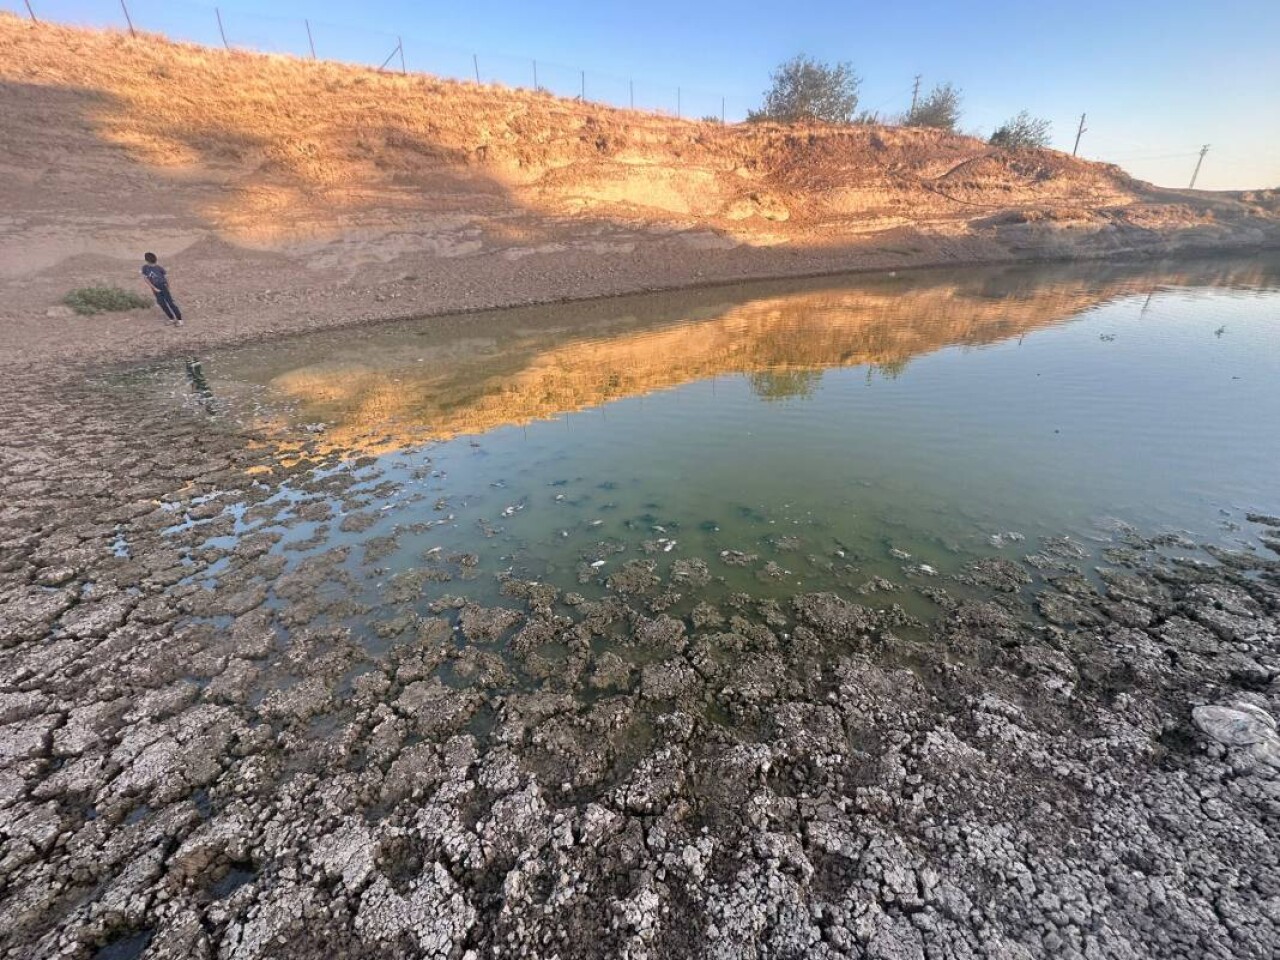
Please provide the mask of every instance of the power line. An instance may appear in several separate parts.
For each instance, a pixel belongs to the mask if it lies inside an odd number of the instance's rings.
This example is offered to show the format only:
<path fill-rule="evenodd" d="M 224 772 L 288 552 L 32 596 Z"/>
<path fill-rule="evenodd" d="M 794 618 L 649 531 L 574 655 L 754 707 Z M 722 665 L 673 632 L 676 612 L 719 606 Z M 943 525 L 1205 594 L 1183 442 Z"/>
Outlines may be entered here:
<path fill-rule="evenodd" d="M 1153 155 L 1149 154 L 1126 155 L 1112 156 L 1107 159 L 1117 161 L 1151 160 L 1164 159 L 1183 158 L 1196 155 L 1199 151 L 1187 151 L 1185 152 L 1166 154 L 1157 154 Z"/>

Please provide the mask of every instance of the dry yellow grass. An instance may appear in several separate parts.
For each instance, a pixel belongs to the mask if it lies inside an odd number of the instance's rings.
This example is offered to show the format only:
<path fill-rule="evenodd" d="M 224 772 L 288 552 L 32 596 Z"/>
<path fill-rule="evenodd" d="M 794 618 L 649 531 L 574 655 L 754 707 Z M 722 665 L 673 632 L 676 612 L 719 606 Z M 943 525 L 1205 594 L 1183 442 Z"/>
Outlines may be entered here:
<path fill-rule="evenodd" d="M 32 25 L 9 15 L 0 19 L 0 82 L 35 96 L 57 92 L 53 102 L 78 107 L 79 116 L 40 114 L 41 126 L 86 121 L 97 137 L 181 185 L 188 177 L 214 178 L 226 188 L 196 205 L 199 213 L 232 237 L 269 242 L 290 237 L 290 221 L 315 208 L 334 216 L 398 197 L 409 203 L 421 188 L 487 209 L 513 206 L 552 215 L 587 214 L 627 219 L 695 218 L 748 240 L 759 232 L 787 237 L 823 226 L 838 233 L 856 219 L 882 225 L 904 217 L 953 214 L 957 206 L 1049 206 L 1083 218 L 1098 207 L 1125 206 L 1147 196 L 1143 188 L 1114 167 L 1078 161 L 1049 150 L 1007 154 L 965 137 L 918 128 L 723 126 L 564 100 L 540 93 L 380 72 L 354 66 L 172 43 L 160 37 Z M 23 139 L 44 139 L 18 127 Z"/>

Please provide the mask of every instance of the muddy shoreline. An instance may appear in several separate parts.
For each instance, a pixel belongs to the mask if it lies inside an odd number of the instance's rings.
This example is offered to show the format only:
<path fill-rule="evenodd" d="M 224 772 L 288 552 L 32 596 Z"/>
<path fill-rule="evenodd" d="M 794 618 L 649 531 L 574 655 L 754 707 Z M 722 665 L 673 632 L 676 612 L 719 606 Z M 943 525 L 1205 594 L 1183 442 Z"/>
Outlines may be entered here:
<path fill-rule="evenodd" d="M 484 291 L 456 264 L 432 281 L 446 285 L 437 295 L 405 286 L 400 275 L 386 278 L 381 285 L 365 287 L 350 282 L 334 288 L 316 288 L 314 276 L 303 278 L 307 289 L 291 289 L 296 280 L 288 274 L 261 278 L 277 287 L 273 297 L 298 301 L 302 309 L 283 312 L 273 302 L 243 303 L 212 285 L 213 277 L 193 276 L 185 283 L 195 285 L 195 296 L 184 296 L 190 320 L 181 330 L 166 325 L 156 309 L 83 318 L 62 315 L 37 322 L 33 319 L 44 307 L 37 304 L 8 318 L 6 349 L 0 352 L 0 366 L 7 368 L 39 366 L 56 376 L 77 376 L 144 363 L 178 359 L 213 350 L 268 343 L 311 332 L 354 330 L 414 320 L 480 318 L 526 308 L 563 306 L 583 310 L 616 298 L 706 293 L 742 285 L 755 287 L 878 275 L 902 277 L 959 270 L 1082 265 L 1104 262 L 1122 269 L 1154 263 L 1215 262 L 1274 253 L 1280 247 L 1271 241 L 1237 246 L 1139 246 L 1089 253 L 994 255 L 975 245 L 976 256 L 966 257 L 949 248 L 945 259 L 881 258 L 874 247 L 820 255 L 810 251 L 738 251 L 708 254 L 695 272 L 675 266 L 665 258 L 660 269 L 629 261 L 605 267 L 602 274 L 590 277 L 566 273 L 563 257 L 537 257 L 540 278 L 501 282 Z M 50 302 L 60 294 L 42 278 L 14 291 L 20 304 L 45 288 Z M 368 303 L 384 301 L 387 288 L 392 298 L 413 301 L 408 310 L 368 312 Z M 241 269 L 255 275 L 261 266 L 244 250 Z M 653 278 L 689 273 L 673 283 L 655 283 Z M 592 291 L 581 295 L 563 296 L 565 287 Z M 85 273 L 85 283 L 102 270 Z M 489 257 L 469 266 L 483 268 Z M 799 261 L 792 270 L 784 264 Z"/>
<path fill-rule="evenodd" d="M 766 956 L 895 957 L 1172 956 L 1271 957 L 1280 941 L 1280 736 L 1280 518 L 1246 519 L 1258 549 L 1231 551 L 1119 529 L 1096 564 L 1065 540 L 1026 558 L 976 562 L 958 577 L 916 583 L 939 611 L 928 624 L 875 597 L 805 594 L 784 605 L 742 595 L 680 613 L 716 570 L 691 562 L 662 577 L 639 555 L 598 574 L 586 563 L 592 597 L 516 579 L 502 584 L 503 601 L 484 607 L 461 598 L 474 571 L 461 555 L 423 564 L 420 577 L 389 579 L 378 610 L 355 606 L 342 558 L 329 551 L 284 574 L 272 531 L 297 511 L 359 513 L 366 496 L 327 453 L 284 465 L 252 437 L 162 403 L 125 402 L 78 382 L 49 383 L 34 372 L 8 382 L 0 464 L 10 496 L 0 516 L 3 554 L 0 816 L 4 957 L 203 957 Z M 226 544 L 228 508 L 238 503 L 255 528 Z M 369 619 L 383 646 L 374 650 L 342 625 L 350 617 Z M 303 496 L 286 505 L 270 499 L 286 478 Z"/>
<path fill-rule="evenodd" d="M 186 357 L 193 351 L 271 343 L 304 333 L 365 328 L 418 320 L 472 317 L 503 313 L 523 308 L 564 306 L 585 307 L 622 298 L 669 294 L 705 292 L 739 287 L 887 274 L 907 278 L 924 273 L 985 268 L 1085 265 L 1102 261 L 1123 267 L 1163 262 L 1230 260 L 1280 251 L 1280 243 L 1252 243 L 1226 249 L 1219 245 L 1181 247 L 1174 249 L 1134 249 L 1085 255 L 998 257 L 912 262 L 893 270 L 881 265 L 838 265 L 792 272 L 775 268 L 708 279 L 691 280 L 668 285 L 649 283 L 626 285 L 619 289 L 585 295 L 515 298 L 497 303 L 363 317 L 338 319 L 300 330 L 274 330 L 237 337 L 233 340 L 195 340 L 190 346 L 163 348 L 163 352 L 112 362 L 113 369 L 144 360 L 158 362 Z"/>

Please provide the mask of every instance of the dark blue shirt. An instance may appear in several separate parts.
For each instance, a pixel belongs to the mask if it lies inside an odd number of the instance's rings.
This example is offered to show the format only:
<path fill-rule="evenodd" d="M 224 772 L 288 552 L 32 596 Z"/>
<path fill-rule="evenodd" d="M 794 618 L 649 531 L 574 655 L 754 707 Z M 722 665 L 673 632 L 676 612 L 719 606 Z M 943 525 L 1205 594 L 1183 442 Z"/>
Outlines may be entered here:
<path fill-rule="evenodd" d="M 141 269 L 142 275 L 156 288 L 162 291 L 168 289 L 168 283 L 165 269 L 157 264 L 151 264 L 147 263 Z"/>

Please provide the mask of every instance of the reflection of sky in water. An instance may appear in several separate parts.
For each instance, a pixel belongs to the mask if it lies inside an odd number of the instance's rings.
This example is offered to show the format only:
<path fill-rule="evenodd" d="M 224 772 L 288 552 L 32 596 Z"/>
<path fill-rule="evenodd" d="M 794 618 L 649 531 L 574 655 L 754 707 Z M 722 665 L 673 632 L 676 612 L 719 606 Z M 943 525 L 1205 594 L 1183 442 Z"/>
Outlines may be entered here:
<path fill-rule="evenodd" d="M 417 347 L 443 366 L 411 377 L 393 375 L 405 361 L 405 330 L 386 329 L 344 342 L 336 362 L 350 369 L 367 347 L 361 376 L 394 398 L 397 388 L 414 395 L 392 411 L 438 412 L 448 406 L 431 386 L 484 406 L 483 376 L 515 382 L 531 368 L 550 367 L 593 379 L 586 398 L 611 372 L 589 366 L 590 357 L 633 358 L 619 381 L 651 379 L 657 388 L 537 421 L 386 454 L 379 464 L 405 485 L 369 531 L 335 538 L 357 542 L 401 528 L 397 550 L 381 564 L 392 570 L 415 564 L 431 546 L 478 553 L 485 576 L 509 568 L 574 587 L 580 562 L 596 558 L 595 543 L 612 539 L 628 548 L 598 568 L 603 576 L 650 544 L 662 568 L 676 558 L 703 557 L 731 587 L 781 594 L 832 585 L 831 565 L 856 564 L 859 581 L 874 574 L 902 577 L 894 548 L 947 572 L 972 555 L 991 553 L 988 536 L 1012 529 L 1030 538 L 1007 555 L 1026 553 L 1040 536 L 1069 533 L 1085 539 L 1109 516 L 1149 530 L 1180 529 L 1229 543 L 1252 532 L 1230 529 L 1247 509 L 1280 513 L 1280 289 L 1156 286 L 1162 275 L 1123 275 L 1112 286 L 1083 284 L 1076 272 L 1046 271 L 1042 288 L 1030 283 L 1036 271 L 1018 271 L 1016 292 L 1003 298 L 987 278 L 982 293 L 926 275 L 919 296 L 907 282 L 886 292 L 883 281 L 870 282 L 871 300 L 853 283 L 839 296 L 769 295 L 767 312 L 748 297 L 705 319 L 684 321 L 679 333 L 645 318 L 583 343 L 580 329 L 506 332 L 479 342 L 475 325 Z M 237 377 L 290 383 L 290 354 L 314 371 L 315 342 L 284 342 L 251 354 L 209 358 L 204 365 L 215 394 L 237 396 Z M 767 366 L 769 355 L 793 359 L 807 350 L 789 336 L 807 336 L 832 351 L 825 366 Z M 313 398 L 295 414 L 305 423 L 321 408 L 340 421 L 342 407 Z M 724 549 L 758 554 L 758 561 L 740 570 L 718 562 Z M 891 328 L 859 312 L 873 303 L 891 313 Z M 290 540 L 309 537 L 313 525 L 303 523 L 288 532 Z M 935 311 L 909 330 L 911 308 Z M 405 525 L 451 518 L 416 534 Z M 474 369 L 470 395 L 456 371 Z M 777 579 L 758 580 L 770 559 Z M 375 437 L 386 424 L 361 421 Z M 669 384 L 653 373 L 676 370 Z M 534 408 L 518 397 L 512 409 Z"/>

